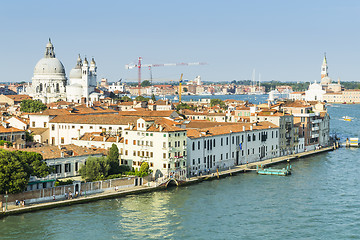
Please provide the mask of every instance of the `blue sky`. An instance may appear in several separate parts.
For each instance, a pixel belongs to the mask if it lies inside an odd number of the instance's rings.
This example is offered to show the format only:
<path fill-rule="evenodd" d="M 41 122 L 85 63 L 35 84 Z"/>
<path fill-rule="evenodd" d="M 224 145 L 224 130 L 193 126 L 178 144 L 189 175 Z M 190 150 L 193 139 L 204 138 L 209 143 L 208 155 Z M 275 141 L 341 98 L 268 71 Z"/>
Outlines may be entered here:
<path fill-rule="evenodd" d="M 48 38 L 51 37 L 57 57 L 64 65 L 68 76 L 71 69 L 75 66 L 78 53 L 89 58 L 94 57 L 97 63 L 99 79 L 104 77 L 111 81 L 122 79 L 137 80 L 137 70 L 126 70 L 124 65 L 135 61 L 140 55 L 145 63 L 207 62 L 206 66 L 172 67 L 159 67 L 153 69 L 153 79 L 178 79 L 183 72 L 185 79 L 192 79 L 199 74 L 204 81 L 225 81 L 251 79 L 253 68 L 261 75 L 261 80 L 298 81 L 310 81 L 319 80 L 323 53 L 327 53 L 329 68 L 329 75 L 335 80 L 339 77 L 343 80 L 358 80 L 360 31 L 360 1 L 296 1 L 267 1 L 263 0 L 237 1 L 91 1 L 33 1 L 3 1 L 0 6 L 0 31 L 1 35 L 0 58 L 1 81 L 31 81 L 34 66 L 43 55 Z M 149 79 L 149 69 L 143 69 L 142 78 Z"/>

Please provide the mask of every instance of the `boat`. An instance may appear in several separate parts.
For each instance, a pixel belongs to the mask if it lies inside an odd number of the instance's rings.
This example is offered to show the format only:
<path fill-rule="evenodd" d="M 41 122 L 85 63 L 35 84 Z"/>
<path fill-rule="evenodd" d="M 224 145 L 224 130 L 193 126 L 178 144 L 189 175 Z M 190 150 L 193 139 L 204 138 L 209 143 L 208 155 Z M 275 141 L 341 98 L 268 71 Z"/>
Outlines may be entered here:
<path fill-rule="evenodd" d="M 261 165 L 260 169 L 257 165 L 257 174 L 266 175 L 273 175 L 284 176 L 291 175 L 291 166 L 289 163 L 285 168 L 281 169 L 265 168 L 264 169 Z"/>
<path fill-rule="evenodd" d="M 347 137 L 345 146 L 348 147 L 358 147 L 360 146 L 359 142 L 359 138 L 348 138 Z"/>
<path fill-rule="evenodd" d="M 348 116 L 344 116 L 343 115 L 342 120 L 347 121 L 352 121 L 353 118 Z"/>

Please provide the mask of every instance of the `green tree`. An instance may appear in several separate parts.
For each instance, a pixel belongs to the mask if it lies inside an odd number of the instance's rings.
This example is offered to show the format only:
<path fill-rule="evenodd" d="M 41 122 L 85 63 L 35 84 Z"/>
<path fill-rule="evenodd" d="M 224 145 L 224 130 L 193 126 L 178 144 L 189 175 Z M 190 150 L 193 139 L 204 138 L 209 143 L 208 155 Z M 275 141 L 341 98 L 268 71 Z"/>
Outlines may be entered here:
<path fill-rule="evenodd" d="M 20 110 L 23 112 L 27 112 L 31 113 L 45 111 L 43 110 L 47 109 L 47 106 L 44 104 L 39 100 L 23 100 L 20 104 Z"/>
<path fill-rule="evenodd" d="M 188 88 L 186 87 L 184 87 L 183 90 L 185 93 L 188 92 Z"/>
<path fill-rule="evenodd" d="M 117 144 L 112 144 L 112 145 L 109 151 L 107 158 L 107 162 L 109 166 L 109 169 L 108 174 L 111 175 L 120 173 L 119 155 L 119 151 L 117 146 L 115 145 Z"/>
<path fill-rule="evenodd" d="M 24 191 L 28 183 L 30 176 L 44 177 L 48 175 L 51 170 L 46 164 L 43 160 L 42 155 L 33 152 L 13 151 L 0 150 L 0 193 L 4 193 L 8 190 L 8 193 L 16 193 Z"/>
<path fill-rule="evenodd" d="M 156 99 L 156 98 L 154 94 L 152 94 L 151 98 L 155 103 Z"/>
<path fill-rule="evenodd" d="M 138 102 L 143 101 L 149 101 L 149 98 L 147 98 L 142 96 L 138 96 L 134 99 Z"/>
<path fill-rule="evenodd" d="M 227 106 L 226 105 L 221 99 L 211 99 L 210 102 L 211 106 L 214 106 L 219 105 L 220 107 L 221 108 L 226 109 Z"/>
<path fill-rule="evenodd" d="M 25 133 L 25 138 L 26 142 L 32 142 L 35 140 L 33 138 L 33 134 L 32 134 L 27 131 Z"/>
<path fill-rule="evenodd" d="M 140 167 L 139 171 L 136 172 L 136 175 L 140 177 L 143 177 L 148 175 L 149 173 L 149 166 L 148 162 L 143 162 Z"/>
<path fill-rule="evenodd" d="M 105 157 L 89 157 L 86 161 L 86 163 L 80 167 L 79 171 L 82 178 L 87 180 L 90 181 L 105 179 L 106 176 L 108 176 L 108 172 L 110 168 L 110 167 Z"/>
<path fill-rule="evenodd" d="M 130 102 L 133 100 L 131 98 L 127 96 L 123 96 L 123 98 L 122 96 L 120 100 L 123 102 Z"/>
<path fill-rule="evenodd" d="M 150 81 L 146 80 L 144 80 L 143 82 L 142 80 L 141 87 L 144 87 L 151 86 L 151 85 Z"/>

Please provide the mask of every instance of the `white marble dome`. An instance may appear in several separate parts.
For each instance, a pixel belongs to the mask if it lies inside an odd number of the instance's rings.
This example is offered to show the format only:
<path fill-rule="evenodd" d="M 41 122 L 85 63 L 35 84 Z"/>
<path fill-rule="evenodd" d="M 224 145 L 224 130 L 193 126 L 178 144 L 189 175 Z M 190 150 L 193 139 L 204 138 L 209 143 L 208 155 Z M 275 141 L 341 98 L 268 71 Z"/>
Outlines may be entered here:
<path fill-rule="evenodd" d="M 65 74 L 65 69 L 62 63 L 56 58 L 43 58 L 39 60 L 34 69 L 34 75 L 45 74 Z"/>
<path fill-rule="evenodd" d="M 79 68 L 73 68 L 70 72 L 70 76 L 69 74 L 70 79 L 81 79 L 82 77 L 82 70 Z"/>

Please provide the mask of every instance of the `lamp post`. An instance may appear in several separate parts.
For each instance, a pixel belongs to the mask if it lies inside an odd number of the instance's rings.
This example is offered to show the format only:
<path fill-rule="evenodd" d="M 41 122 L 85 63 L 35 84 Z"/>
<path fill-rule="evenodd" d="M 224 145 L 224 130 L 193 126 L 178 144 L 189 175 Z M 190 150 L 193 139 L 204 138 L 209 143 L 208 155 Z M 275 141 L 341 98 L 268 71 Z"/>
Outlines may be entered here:
<path fill-rule="evenodd" d="M 8 209 L 7 201 L 8 197 L 8 193 L 6 190 L 6 195 L 4 196 L 6 200 L 6 204 L 5 211 L 9 210 Z"/>

